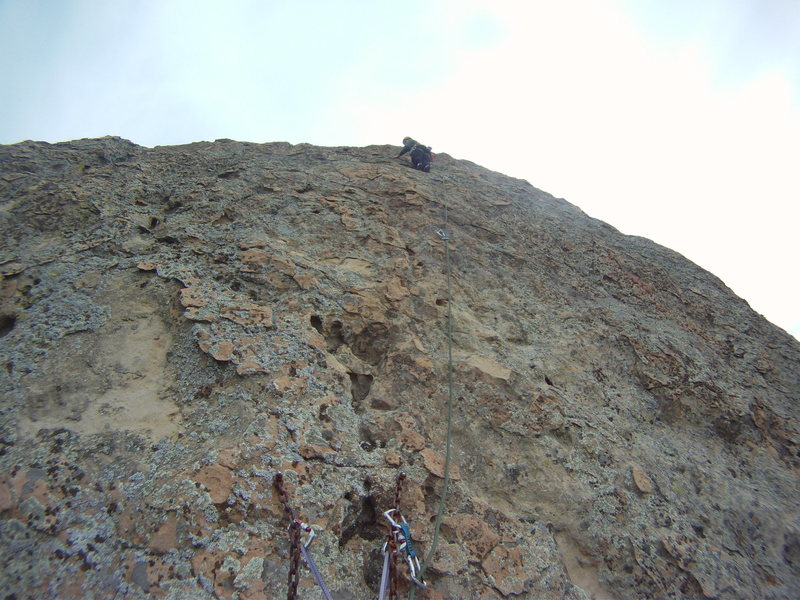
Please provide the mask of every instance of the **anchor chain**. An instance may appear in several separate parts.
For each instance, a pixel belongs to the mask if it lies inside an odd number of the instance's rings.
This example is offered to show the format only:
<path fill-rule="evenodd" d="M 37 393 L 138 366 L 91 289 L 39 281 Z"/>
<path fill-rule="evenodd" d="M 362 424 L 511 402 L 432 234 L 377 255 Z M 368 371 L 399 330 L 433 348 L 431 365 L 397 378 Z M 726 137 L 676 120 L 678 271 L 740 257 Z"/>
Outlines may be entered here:
<path fill-rule="evenodd" d="M 299 581 L 299 568 L 301 552 L 301 533 L 300 522 L 295 519 L 294 512 L 291 507 L 284 486 L 284 482 L 283 473 L 276 473 L 273 483 L 281 503 L 290 523 L 289 527 L 291 547 L 290 558 L 290 566 L 288 575 L 287 592 L 287 600 L 296 600 Z"/>

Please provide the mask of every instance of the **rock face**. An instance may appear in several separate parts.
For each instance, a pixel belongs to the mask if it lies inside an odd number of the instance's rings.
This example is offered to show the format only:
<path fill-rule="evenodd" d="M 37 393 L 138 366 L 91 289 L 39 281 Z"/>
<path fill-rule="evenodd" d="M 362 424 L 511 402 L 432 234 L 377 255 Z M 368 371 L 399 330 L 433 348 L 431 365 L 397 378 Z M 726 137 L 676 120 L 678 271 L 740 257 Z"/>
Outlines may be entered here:
<path fill-rule="evenodd" d="M 390 146 L 346 148 L 219 142 L 147 149 L 114 137 L 51 145 L 29 142 L 0 148 L 0 228 L 3 240 L 0 324 L 0 577 L 6 598 L 284 598 L 290 550 L 284 511 L 271 482 L 282 471 L 293 510 L 318 531 L 311 551 L 335 599 L 366 599 L 377 595 L 386 527 L 381 513 L 392 506 L 397 472 L 408 472 L 400 503 L 423 557 L 429 547 L 442 483 L 447 389 L 447 286 L 444 242 L 436 230 L 446 229 L 451 250 L 454 378 L 453 475 L 437 553 L 426 575 L 432 586 L 421 598 L 788 598 L 800 594 L 799 430 L 800 344 L 758 315 L 714 277 L 677 254 L 642 238 L 628 237 L 526 183 L 439 154 L 430 175 L 412 170 Z M 307 568 L 301 568 L 299 598 L 321 597 Z"/>

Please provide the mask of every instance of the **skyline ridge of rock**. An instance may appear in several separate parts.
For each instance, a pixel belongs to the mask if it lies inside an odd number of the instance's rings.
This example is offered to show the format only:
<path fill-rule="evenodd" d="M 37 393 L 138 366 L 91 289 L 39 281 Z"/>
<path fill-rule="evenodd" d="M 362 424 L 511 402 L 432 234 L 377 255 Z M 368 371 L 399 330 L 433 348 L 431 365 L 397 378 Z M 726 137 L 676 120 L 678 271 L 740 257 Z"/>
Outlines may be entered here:
<path fill-rule="evenodd" d="M 385 525 L 381 514 L 392 505 L 397 470 L 409 473 L 400 504 L 422 553 L 427 552 L 441 486 L 447 384 L 446 281 L 441 229 L 446 205 L 453 271 L 455 394 L 453 478 L 441 540 L 422 598 L 787 598 L 800 591 L 800 425 L 800 342 L 756 313 L 713 275 L 672 250 L 621 232 L 523 181 L 438 152 L 430 174 L 394 158 L 398 146 L 330 147 L 223 140 L 150 148 L 110 137 L 58 143 L 26 142 L 0 147 L 0 231 L 5 242 L 0 262 L 0 578 L 16 598 L 268 598 L 284 596 L 289 545 L 284 514 L 271 482 L 280 470 L 295 510 L 318 530 L 313 555 L 335 599 L 373 598 L 378 590 Z M 317 597 L 314 581 L 303 567 L 299 597 Z"/>

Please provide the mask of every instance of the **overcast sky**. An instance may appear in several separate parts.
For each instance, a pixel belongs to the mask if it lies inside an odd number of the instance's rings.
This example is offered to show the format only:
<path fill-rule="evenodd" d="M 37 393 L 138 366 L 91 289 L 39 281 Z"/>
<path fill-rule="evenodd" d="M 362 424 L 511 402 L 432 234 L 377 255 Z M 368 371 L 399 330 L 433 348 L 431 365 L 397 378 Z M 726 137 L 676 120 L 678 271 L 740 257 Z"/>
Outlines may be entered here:
<path fill-rule="evenodd" d="M 648 237 L 679 252 L 715 274 L 767 318 L 800 338 L 799 226 L 800 222 L 800 0 L 363 0 L 0 0 L 0 144 L 32 139 L 52 142 L 117 134 L 147 147 L 223 138 L 257 142 L 283 141 L 331 145 L 398 144 L 408 134 L 441 151 L 523 179 L 630 234 Z"/>

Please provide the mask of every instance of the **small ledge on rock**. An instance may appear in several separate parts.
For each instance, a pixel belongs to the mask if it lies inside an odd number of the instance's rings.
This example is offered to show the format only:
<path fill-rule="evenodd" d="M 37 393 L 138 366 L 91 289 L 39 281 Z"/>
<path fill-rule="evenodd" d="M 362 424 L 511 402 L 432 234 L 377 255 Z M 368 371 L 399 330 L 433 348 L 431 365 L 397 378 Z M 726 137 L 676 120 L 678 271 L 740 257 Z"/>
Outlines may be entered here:
<path fill-rule="evenodd" d="M 466 364 L 491 377 L 507 381 L 511 377 L 512 370 L 502 365 L 495 360 L 477 355 L 473 355 L 466 359 Z"/>
<path fill-rule="evenodd" d="M 444 478 L 444 472 L 445 458 L 429 448 L 426 448 L 419 453 L 422 455 L 425 468 L 434 475 L 440 478 Z M 450 474 L 450 478 L 454 480 L 461 480 L 460 470 L 451 457 L 451 461 L 449 466 Z"/>

